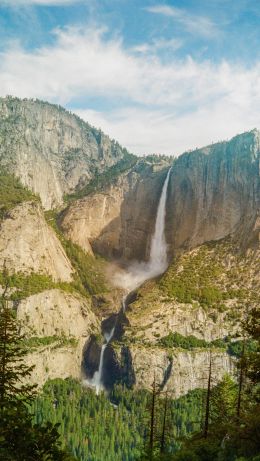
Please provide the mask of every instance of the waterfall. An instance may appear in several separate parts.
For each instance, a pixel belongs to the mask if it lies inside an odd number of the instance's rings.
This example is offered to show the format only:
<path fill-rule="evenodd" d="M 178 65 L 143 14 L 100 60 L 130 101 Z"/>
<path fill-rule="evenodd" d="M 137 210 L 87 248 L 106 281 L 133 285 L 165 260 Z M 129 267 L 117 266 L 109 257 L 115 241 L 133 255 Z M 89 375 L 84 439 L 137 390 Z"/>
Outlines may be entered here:
<path fill-rule="evenodd" d="M 107 346 L 107 342 L 102 345 L 100 357 L 99 366 L 98 370 L 95 372 L 91 381 L 91 383 L 96 389 L 96 393 L 99 394 L 99 391 L 103 389 L 102 379 L 102 375 L 104 358 L 104 353 Z"/>
<path fill-rule="evenodd" d="M 150 255 L 148 262 L 135 262 L 130 265 L 126 271 L 115 275 L 113 279 L 115 284 L 120 287 L 125 289 L 127 293 L 131 292 L 147 280 L 157 276 L 164 272 L 167 267 L 167 246 L 165 236 L 165 223 L 166 207 L 167 193 L 171 169 L 169 168 L 161 193 L 156 215 L 155 228 L 151 243 Z"/>
<path fill-rule="evenodd" d="M 167 266 L 167 246 L 165 236 L 165 225 L 166 205 L 168 185 L 171 171 L 171 167 L 167 174 L 163 187 L 161 194 L 157 211 L 156 221 L 155 226 L 155 231 L 152 239 L 151 246 L 149 264 L 152 273 L 152 271 L 158 275 L 166 270 Z"/>
<path fill-rule="evenodd" d="M 168 185 L 171 171 L 170 167 L 164 182 L 157 210 L 154 233 L 151 242 L 150 256 L 148 262 L 138 263 L 132 264 L 124 274 L 121 274 L 114 280 L 116 284 L 126 289 L 126 294 L 123 298 L 121 308 L 124 314 L 127 306 L 127 294 L 128 294 L 139 286 L 145 281 L 159 275 L 165 271 L 167 267 L 167 246 L 165 236 L 165 225 L 166 205 Z M 110 331 L 104 333 L 104 344 L 102 345 L 98 369 L 94 374 L 92 379 L 87 383 L 96 388 L 97 395 L 104 387 L 102 379 L 104 360 L 104 354 L 107 346 L 113 337 L 117 320 L 116 321 L 114 326 Z"/>
<path fill-rule="evenodd" d="M 125 295 L 124 297 L 123 295 L 122 302 L 122 307 L 123 313 L 125 313 L 126 307 L 126 303 L 127 295 Z"/>
<path fill-rule="evenodd" d="M 105 350 L 107 346 L 113 337 L 115 328 L 115 326 L 108 332 L 104 332 L 104 337 L 105 341 L 102 346 L 101 351 L 98 370 L 94 373 L 93 378 L 87 383 L 96 388 L 96 394 L 99 394 L 100 391 L 104 389 L 103 383 L 102 380 L 103 369 L 104 357 Z"/>

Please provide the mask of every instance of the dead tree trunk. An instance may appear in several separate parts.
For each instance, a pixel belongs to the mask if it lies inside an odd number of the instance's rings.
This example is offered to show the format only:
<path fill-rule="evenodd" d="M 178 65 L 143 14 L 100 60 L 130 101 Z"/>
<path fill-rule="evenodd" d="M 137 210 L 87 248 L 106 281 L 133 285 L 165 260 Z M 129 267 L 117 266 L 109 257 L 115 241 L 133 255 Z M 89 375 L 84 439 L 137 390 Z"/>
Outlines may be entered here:
<path fill-rule="evenodd" d="M 166 427 L 167 411 L 168 397 L 167 392 L 166 390 L 165 401 L 164 408 L 163 419 L 163 423 L 162 432 L 161 441 L 160 452 L 163 453 L 164 453 L 165 449 L 165 437 Z"/>
<path fill-rule="evenodd" d="M 212 369 L 212 355 L 210 350 L 210 359 L 209 368 L 208 383 L 207 387 L 206 406 L 205 412 L 204 427 L 204 433 L 203 431 L 204 438 L 207 438 L 208 434 L 209 423 L 210 409 L 210 405 L 211 389 Z"/>
<path fill-rule="evenodd" d="M 238 420 L 240 418 L 241 406 L 242 395 L 242 391 L 244 376 L 244 366 L 245 348 L 245 340 L 243 341 L 243 345 L 240 362 L 239 382 L 238 396 L 237 405 L 237 416 Z"/>

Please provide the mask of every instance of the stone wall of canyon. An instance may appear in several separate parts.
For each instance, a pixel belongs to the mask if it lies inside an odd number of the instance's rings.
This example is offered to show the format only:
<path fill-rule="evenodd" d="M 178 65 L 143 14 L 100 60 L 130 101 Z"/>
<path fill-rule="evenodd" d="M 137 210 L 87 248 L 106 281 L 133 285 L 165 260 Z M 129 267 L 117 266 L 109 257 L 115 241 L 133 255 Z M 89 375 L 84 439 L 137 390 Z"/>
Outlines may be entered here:
<path fill-rule="evenodd" d="M 167 202 L 166 225 L 166 239 L 169 246 L 169 257 L 208 241 L 219 240 L 231 234 L 238 234 L 242 244 L 250 241 L 250 235 L 257 232 L 257 222 L 260 204 L 260 187 L 259 172 L 260 150 L 260 133 L 255 131 L 237 136 L 230 141 L 217 144 L 182 155 L 173 164 L 170 180 Z M 129 172 L 120 177 L 114 184 L 71 205 L 65 212 L 62 219 L 62 227 L 67 235 L 90 252 L 90 246 L 103 255 L 114 258 L 146 260 L 149 254 L 151 237 L 154 230 L 155 216 L 162 186 L 167 170 L 165 164 L 160 171 L 153 171 L 153 167 L 148 165 L 137 165 Z"/>

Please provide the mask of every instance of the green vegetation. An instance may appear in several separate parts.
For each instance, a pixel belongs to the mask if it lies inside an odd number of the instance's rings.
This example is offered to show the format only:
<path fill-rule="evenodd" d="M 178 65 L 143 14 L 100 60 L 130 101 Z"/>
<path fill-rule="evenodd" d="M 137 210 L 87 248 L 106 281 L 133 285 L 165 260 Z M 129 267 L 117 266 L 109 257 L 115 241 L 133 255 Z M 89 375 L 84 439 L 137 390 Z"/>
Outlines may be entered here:
<path fill-rule="evenodd" d="M 4 217 L 8 211 L 20 203 L 27 201 L 38 201 L 39 199 L 30 191 L 23 186 L 19 180 L 15 176 L 6 173 L 0 170 L 0 219 Z"/>
<path fill-rule="evenodd" d="M 57 285 L 52 280 L 50 276 L 39 274 L 34 273 L 26 275 L 20 272 L 13 274 L 7 274 L 3 272 L 0 272 L 0 285 L 4 286 L 7 281 L 10 292 L 9 298 L 12 300 L 17 300 L 25 298 L 29 296 L 43 291 L 49 289 L 57 287 Z"/>
<path fill-rule="evenodd" d="M 24 347 L 31 351 L 37 347 L 48 346 L 50 345 L 54 347 L 52 348 L 57 348 L 65 346 L 69 346 L 76 347 L 78 342 L 78 341 L 75 337 L 57 336 L 46 336 L 44 337 L 32 337 L 28 338 L 26 337 L 23 341 L 23 343 Z"/>
<path fill-rule="evenodd" d="M 163 346 L 168 348 L 172 348 L 177 347 L 190 350 L 194 348 L 212 348 L 210 347 L 227 348 L 227 341 L 223 340 L 217 340 L 210 342 L 203 339 L 200 339 L 192 335 L 184 336 L 176 332 L 170 332 L 167 336 L 163 337 L 159 340 L 159 344 Z"/>
<path fill-rule="evenodd" d="M 84 252 L 80 246 L 65 238 L 58 226 L 57 221 L 57 214 L 53 211 L 47 211 L 45 215 L 47 222 L 52 226 L 61 242 L 62 245 L 76 272 L 74 276 L 74 281 L 69 285 L 73 288 L 85 296 L 107 292 L 108 288 L 105 281 L 104 271 L 105 263 L 100 257 L 94 257 Z M 63 288 L 68 289 L 68 284 L 65 284 Z M 58 285 L 63 286 L 63 283 Z"/>
<path fill-rule="evenodd" d="M 57 431 L 57 427 L 47 421 L 43 424 L 38 424 L 33 421 L 33 416 L 29 411 L 28 406 L 35 396 L 35 386 L 26 384 L 25 380 L 28 382 L 33 367 L 28 367 L 24 362 L 24 357 L 26 353 L 26 349 L 23 342 L 24 338 L 20 335 L 18 326 L 3 294 L 0 299 L 0 459 L 7 461 L 71 461 L 74 459 L 60 447 L 59 435 Z"/>
<path fill-rule="evenodd" d="M 57 288 L 72 293 L 76 291 L 79 291 L 86 295 L 85 291 L 82 287 L 78 287 L 76 283 L 59 282 L 54 282 L 50 276 L 42 274 L 33 273 L 29 274 L 25 274 L 21 272 L 9 274 L 0 271 L 0 285 L 4 285 L 7 281 L 9 289 L 9 299 L 14 301 L 22 299 L 41 292 L 47 290 Z"/>
<path fill-rule="evenodd" d="M 208 387 L 206 395 L 206 403 L 204 414 L 203 430 L 194 434 L 188 439 L 184 440 L 180 450 L 174 454 L 169 453 L 153 458 L 158 461 L 260 461 L 260 439 L 259 435 L 260 421 L 260 337 L 260 309 L 252 309 L 244 326 L 245 333 L 254 341 L 254 349 L 243 348 L 238 363 L 238 383 L 234 382 L 228 375 L 224 376 L 222 381 L 212 388 L 211 381 L 211 372 L 209 368 L 208 377 Z"/>
<path fill-rule="evenodd" d="M 83 283 L 86 278 L 84 285 L 78 276 L 75 276 L 75 280 L 71 283 L 65 282 L 54 282 L 50 276 L 42 274 L 33 273 L 29 274 L 25 274 L 21 272 L 6 275 L 4 272 L 0 272 L 0 285 L 3 285 L 6 279 L 8 280 L 9 292 L 9 299 L 14 301 L 19 300 L 44 291 L 56 288 L 66 292 L 73 293 L 77 292 L 85 296 L 89 296 L 90 292 L 93 293 L 95 289 L 106 290 L 105 283 L 98 285 L 100 277 L 103 283 L 102 275 L 95 270 L 95 261 L 92 267 L 91 264 L 92 260 L 90 259 L 88 268 L 89 268 L 88 272 L 84 274 Z M 91 280 L 94 280 L 91 286 L 90 284 Z M 81 267 L 86 267 L 86 265 Z"/>
<path fill-rule="evenodd" d="M 241 341 L 232 341 L 228 343 L 227 352 L 231 355 L 238 357 L 242 356 L 243 351 L 243 347 L 245 347 L 246 352 L 250 354 L 255 353 L 257 350 L 257 341 L 251 338 L 244 341 L 240 340 Z"/>
<path fill-rule="evenodd" d="M 46 383 L 42 392 L 33 403 L 32 410 L 35 414 L 35 422 L 42 424 L 47 419 L 60 424 L 60 431 L 64 446 L 68 447 L 74 456 L 79 460 L 104 461 L 133 461 L 139 458 L 149 432 L 149 406 L 152 395 L 146 391 L 132 391 L 120 386 L 115 387 L 109 398 L 104 393 L 98 396 L 90 389 L 85 388 L 77 381 L 70 379 L 63 380 L 57 379 Z M 202 391 L 196 390 L 181 398 L 169 401 L 169 420 L 172 420 L 171 432 L 172 438 L 172 448 L 177 448 L 180 443 L 178 439 L 200 428 Z M 161 406 L 158 400 L 157 415 L 161 413 Z"/>
<path fill-rule="evenodd" d="M 93 173 L 94 178 L 86 186 L 74 193 L 66 196 L 67 201 L 75 200 L 83 197 L 97 191 L 101 190 L 109 185 L 114 183 L 118 176 L 130 169 L 137 163 L 137 158 L 135 155 L 127 153 L 125 150 L 125 155 L 121 160 L 111 167 L 106 170 L 102 173 L 100 173 L 97 171 Z"/>
<path fill-rule="evenodd" d="M 218 339 L 210 342 L 203 339 L 200 339 L 192 335 L 184 336 L 176 332 L 171 332 L 166 336 L 161 338 L 158 342 L 161 346 L 168 348 L 179 348 L 191 350 L 194 348 L 218 348 L 225 349 L 231 356 L 235 356 L 237 357 L 241 356 L 243 348 L 243 344 L 245 344 L 245 347 L 248 352 L 253 352 L 256 350 L 257 344 L 255 340 L 249 339 L 245 340 L 245 342 L 241 340 L 237 341 L 233 341 L 228 337 L 224 339 Z"/>
<path fill-rule="evenodd" d="M 169 298 L 173 298 L 182 303 L 191 303 L 197 300 L 203 307 L 215 307 L 221 310 L 225 309 L 224 301 L 228 299 L 237 298 L 242 300 L 245 296 L 245 290 L 241 289 L 236 289 L 223 287 L 223 281 L 221 284 L 221 278 L 225 271 L 223 259 L 218 260 L 214 251 L 212 251 L 212 245 L 208 244 L 203 244 L 197 251 L 190 255 L 185 256 L 176 260 L 159 282 L 159 287 Z M 219 248 L 219 251 L 223 250 L 223 248 Z"/>

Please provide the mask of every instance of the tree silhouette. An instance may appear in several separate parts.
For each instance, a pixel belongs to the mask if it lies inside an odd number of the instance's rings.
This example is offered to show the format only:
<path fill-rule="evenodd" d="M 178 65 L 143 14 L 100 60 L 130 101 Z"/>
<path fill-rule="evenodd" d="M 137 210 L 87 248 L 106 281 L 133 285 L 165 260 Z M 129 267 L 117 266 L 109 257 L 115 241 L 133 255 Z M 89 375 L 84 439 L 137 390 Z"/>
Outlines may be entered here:
<path fill-rule="evenodd" d="M 49 423 L 42 425 L 34 425 L 32 421 L 33 415 L 30 414 L 28 404 L 35 394 L 35 385 L 27 384 L 33 367 L 25 365 L 24 358 L 26 351 L 23 345 L 23 341 L 24 337 L 19 333 L 19 329 L 13 313 L 8 304 L 7 294 L 8 290 L 8 275 L 4 269 L 5 285 L 0 300 L 0 459 L 7 461 L 68 461 L 74 459 L 61 449 L 57 427 Z"/>

